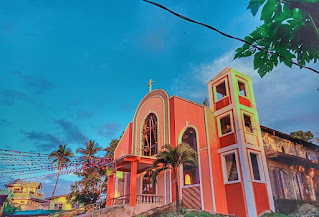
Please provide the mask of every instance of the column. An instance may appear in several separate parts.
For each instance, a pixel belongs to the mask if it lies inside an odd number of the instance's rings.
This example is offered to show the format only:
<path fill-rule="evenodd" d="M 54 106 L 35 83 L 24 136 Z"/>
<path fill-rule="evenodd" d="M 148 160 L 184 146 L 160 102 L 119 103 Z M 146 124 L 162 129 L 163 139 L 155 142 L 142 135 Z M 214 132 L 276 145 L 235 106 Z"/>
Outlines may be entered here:
<path fill-rule="evenodd" d="M 114 177 L 114 173 L 112 176 L 111 174 L 108 178 L 107 196 L 107 201 L 106 206 L 112 206 L 112 200 L 111 200 L 113 197 L 113 187 Z"/>
<path fill-rule="evenodd" d="M 137 174 L 137 162 L 135 161 L 136 162 L 131 162 L 131 166 L 130 179 L 130 206 L 136 206 L 136 190 Z"/>

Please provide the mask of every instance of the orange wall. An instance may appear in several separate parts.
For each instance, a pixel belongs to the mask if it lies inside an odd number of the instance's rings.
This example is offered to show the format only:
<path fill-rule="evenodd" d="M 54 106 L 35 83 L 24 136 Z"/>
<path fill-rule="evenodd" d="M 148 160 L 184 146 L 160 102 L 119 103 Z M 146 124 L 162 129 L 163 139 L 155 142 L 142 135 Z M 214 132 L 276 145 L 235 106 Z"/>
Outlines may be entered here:
<path fill-rule="evenodd" d="M 213 178 L 213 182 L 214 188 L 213 187 L 215 197 L 216 211 L 217 213 L 226 214 L 227 214 L 227 206 L 226 197 L 225 186 L 224 186 L 221 162 L 221 158 L 217 151 L 218 149 L 218 142 L 219 142 L 216 125 L 214 119 L 213 115 L 208 107 L 205 107 L 208 134 L 209 138 L 210 150 L 209 148 L 211 158 L 211 162 Z"/>
<path fill-rule="evenodd" d="M 177 145 L 180 141 L 178 141 L 179 137 L 187 127 L 185 122 L 188 122 L 188 126 L 196 129 L 197 133 L 198 144 L 200 160 L 201 172 L 201 178 L 202 184 L 205 188 L 205 191 L 203 188 L 203 200 L 205 210 L 209 211 L 213 211 L 212 191 L 210 179 L 209 162 L 207 148 L 206 130 L 205 123 L 204 110 L 203 106 L 198 105 L 182 99 L 173 96 L 170 100 L 171 117 L 174 117 L 174 119 L 171 118 L 171 144 Z M 175 198 L 175 194 L 173 194 L 173 198 Z"/>
<path fill-rule="evenodd" d="M 122 136 L 120 141 L 116 149 L 114 154 L 114 158 L 116 159 L 123 155 L 126 155 L 131 153 L 132 139 L 132 121 L 127 127 L 123 135 Z"/>
<path fill-rule="evenodd" d="M 244 201 L 245 199 L 243 195 L 242 186 L 242 184 L 240 183 L 236 183 L 234 184 L 228 184 L 225 186 L 226 190 L 227 199 L 228 211 L 229 214 L 236 214 L 236 216 L 243 217 L 247 216 L 246 215 L 246 213 L 245 209 L 246 205 Z"/>
<path fill-rule="evenodd" d="M 254 182 L 253 185 L 255 201 L 258 215 L 262 213 L 267 210 L 270 210 L 269 198 L 267 189 L 267 185 L 263 183 L 258 183 Z M 267 198 L 266 196 L 267 194 Z"/>

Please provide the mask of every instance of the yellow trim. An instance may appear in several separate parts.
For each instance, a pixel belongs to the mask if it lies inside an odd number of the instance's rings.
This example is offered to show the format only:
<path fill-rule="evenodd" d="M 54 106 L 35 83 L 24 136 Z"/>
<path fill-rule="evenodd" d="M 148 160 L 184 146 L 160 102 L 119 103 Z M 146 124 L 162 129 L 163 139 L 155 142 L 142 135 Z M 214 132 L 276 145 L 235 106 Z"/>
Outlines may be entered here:
<path fill-rule="evenodd" d="M 219 116 L 217 116 L 217 120 L 218 134 L 219 138 L 226 136 L 232 133 L 234 133 L 234 124 L 233 117 L 233 113 L 231 110 Z M 227 133 L 223 134 L 222 133 L 220 119 L 223 119 L 221 118 L 225 117 L 229 115 L 230 117 L 231 127 L 231 131 Z"/>
<path fill-rule="evenodd" d="M 228 88 L 229 90 L 228 80 L 227 75 L 226 77 L 220 80 L 220 81 L 213 85 L 213 90 L 214 102 L 216 103 L 220 101 L 229 96 L 229 92 Z M 217 94 L 216 87 L 222 83 L 225 82 L 226 94 L 226 96 L 225 96 L 220 99 L 217 98 Z"/>
<path fill-rule="evenodd" d="M 250 100 L 250 88 L 247 80 L 246 82 L 244 79 L 242 79 L 235 75 L 235 86 L 237 94 L 237 95 L 245 98 L 249 100 Z M 239 84 L 238 83 L 240 82 L 244 84 L 244 85 L 246 96 L 240 94 L 239 88 Z"/>

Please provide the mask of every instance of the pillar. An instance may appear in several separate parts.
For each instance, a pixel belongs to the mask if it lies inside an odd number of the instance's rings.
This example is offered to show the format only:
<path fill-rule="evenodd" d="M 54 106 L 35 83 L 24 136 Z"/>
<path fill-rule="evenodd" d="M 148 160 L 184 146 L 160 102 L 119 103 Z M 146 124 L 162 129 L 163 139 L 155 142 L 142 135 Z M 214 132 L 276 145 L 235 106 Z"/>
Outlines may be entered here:
<path fill-rule="evenodd" d="M 114 175 L 110 175 L 108 178 L 107 196 L 107 201 L 106 206 L 112 206 L 113 190 Z"/>
<path fill-rule="evenodd" d="M 130 206 L 136 206 L 136 190 L 137 174 L 137 162 L 135 161 L 136 162 L 131 162 L 131 166 L 130 179 Z"/>

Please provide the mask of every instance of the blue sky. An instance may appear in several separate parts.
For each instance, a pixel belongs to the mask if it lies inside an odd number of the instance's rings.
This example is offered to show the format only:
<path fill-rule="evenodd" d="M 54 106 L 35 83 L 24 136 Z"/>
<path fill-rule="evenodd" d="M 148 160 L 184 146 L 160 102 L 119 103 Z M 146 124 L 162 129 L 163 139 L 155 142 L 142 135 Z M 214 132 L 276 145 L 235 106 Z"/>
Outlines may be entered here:
<path fill-rule="evenodd" d="M 148 91 L 147 83 L 150 78 L 155 81 L 153 87 L 167 90 L 170 95 L 176 94 L 194 101 L 202 103 L 207 94 L 206 82 L 228 65 L 252 77 L 261 124 L 286 133 L 298 130 L 319 130 L 319 76 L 310 71 L 280 66 L 270 74 L 261 79 L 253 69 L 252 58 L 233 60 L 234 50 L 242 45 L 238 42 L 224 37 L 212 31 L 180 19 L 160 9 L 139 0 L 107 1 L 98 0 L 94 1 L 74 0 L 67 1 L 29 0 L 9 1 L 5 0 L 0 3 L 0 148 L 14 150 L 48 153 L 60 143 L 67 144 L 74 150 L 90 139 L 94 140 L 103 147 L 107 146 L 111 139 L 119 137 L 133 117 L 136 108 L 139 102 Z M 242 38 L 251 32 L 259 23 L 258 17 L 253 17 L 246 8 L 248 1 L 172 0 L 163 0 L 158 2 L 177 12 L 213 26 L 225 32 Z M 73 176 L 62 176 L 61 181 L 66 186 L 75 180 Z M 45 185 L 47 190 L 52 187 L 52 182 L 48 181 Z M 310 65 L 319 70 L 318 64 Z M 59 189 L 63 193 L 67 187 Z"/>

